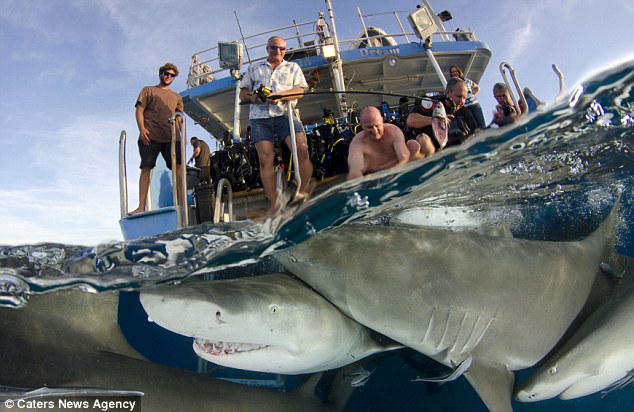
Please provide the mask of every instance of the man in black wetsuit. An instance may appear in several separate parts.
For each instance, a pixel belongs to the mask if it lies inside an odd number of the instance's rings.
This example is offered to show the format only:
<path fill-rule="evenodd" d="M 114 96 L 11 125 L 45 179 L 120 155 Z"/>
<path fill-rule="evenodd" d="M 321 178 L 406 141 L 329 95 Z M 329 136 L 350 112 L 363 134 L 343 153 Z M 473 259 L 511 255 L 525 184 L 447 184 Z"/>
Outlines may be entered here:
<path fill-rule="evenodd" d="M 416 132 L 416 139 L 407 142 L 409 151 L 413 154 L 410 160 L 420 159 L 430 156 L 445 147 L 459 145 L 477 130 L 477 123 L 469 111 L 465 109 L 464 104 L 468 91 L 467 84 L 460 78 L 451 78 L 447 83 L 445 94 L 428 99 L 422 99 L 420 103 L 417 103 L 407 118 L 406 124 Z"/>

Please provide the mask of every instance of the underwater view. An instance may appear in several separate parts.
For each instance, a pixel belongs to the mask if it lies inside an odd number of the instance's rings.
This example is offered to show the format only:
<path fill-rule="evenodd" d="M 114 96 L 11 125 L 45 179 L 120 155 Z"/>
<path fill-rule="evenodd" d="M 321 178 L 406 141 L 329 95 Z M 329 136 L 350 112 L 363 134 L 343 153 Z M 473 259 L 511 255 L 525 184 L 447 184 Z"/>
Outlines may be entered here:
<path fill-rule="evenodd" d="M 145 392 L 133 384 L 164 372 L 130 368 L 130 381 L 123 381 L 112 371 L 125 368 L 121 360 L 96 358 L 107 376 L 101 385 L 97 371 L 83 382 L 77 357 L 91 352 L 90 343 L 70 349 L 49 346 L 49 336 L 72 340 L 55 322 L 65 323 L 64 315 L 54 316 L 56 305 L 78 312 L 93 297 L 120 291 L 120 301 L 100 302 L 94 313 L 82 313 L 77 319 L 101 319 L 110 309 L 132 348 L 156 364 L 243 382 L 268 381 L 275 392 L 282 388 L 290 395 L 268 398 L 245 387 L 237 388 L 233 407 L 254 408 L 264 402 L 273 410 L 291 410 L 299 404 L 307 410 L 326 410 L 342 375 L 347 393 L 335 407 L 347 411 L 471 411 L 502 410 L 509 397 L 508 389 L 496 387 L 497 372 L 489 374 L 493 395 L 480 384 L 491 370 L 480 366 L 494 358 L 516 372 L 515 395 L 537 370 L 549 349 L 541 354 L 532 342 L 571 336 L 580 326 L 558 333 L 548 329 L 564 311 L 577 318 L 566 302 L 585 299 L 598 285 L 581 281 L 586 270 L 593 276 L 599 269 L 589 267 L 599 259 L 607 288 L 617 290 L 632 277 L 626 256 L 634 256 L 634 60 L 587 79 L 565 99 L 531 114 L 512 127 L 483 130 L 462 146 L 443 151 L 428 159 L 337 185 L 272 219 L 256 222 L 207 223 L 156 236 L 95 246 L 55 244 L 0 246 L 0 320 L 3 352 L 15 354 L 2 367 L 0 386 L 26 389 L 63 386 L 63 379 L 45 369 L 60 369 L 76 387 L 105 387 L 109 381 L 120 390 Z M 157 326 L 159 319 L 143 311 L 154 290 L 167 290 L 156 305 L 170 297 L 170 287 L 248 278 L 284 271 L 291 272 L 346 315 L 368 329 L 380 348 L 346 371 L 334 368 L 323 374 L 315 399 L 284 403 L 311 382 L 312 373 L 262 374 L 201 362 L 192 348 L 192 339 Z M 452 366 L 444 362 L 461 341 L 440 350 L 449 338 L 442 333 L 433 360 L 425 354 L 435 314 L 429 324 L 406 322 L 417 311 L 416 294 L 406 295 L 412 287 L 401 283 L 426 276 L 433 280 L 418 286 L 421 298 L 435 297 L 439 302 L 450 301 L 447 317 L 460 316 L 465 325 L 480 307 L 495 313 L 487 325 L 483 314 L 474 321 L 464 347 L 474 346 L 473 355 Z M 633 357 L 621 355 L 614 362 L 631 363 L 626 377 L 607 382 L 621 387 L 568 400 L 556 399 L 564 389 L 552 394 L 553 399 L 524 402 L 512 399 L 514 411 L 622 411 L 634 409 Z M 161 397 L 202 398 L 184 411 L 211 405 L 211 410 L 233 410 L 229 402 L 224 409 L 212 402 L 232 395 L 235 385 L 205 393 L 205 382 L 193 380 L 190 386 L 165 383 Z M 631 317 L 615 326 L 625 341 L 608 336 L 594 347 L 593 358 L 609 358 L 613 349 L 634 353 L 634 308 L 629 306 Z M 614 246 L 624 267 L 607 264 L 589 241 L 614 230 Z M 561 273 L 554 279 L 528 275 L 561 260 Z M 146 390 L 141 402 L 145 410 L 170 410 L 163 399 L 157 403 Z M 29 313 L 32 299 L 51 298 L 50 305 Z M 581 361 L 574 363 L 581 374 L 602 369 Z M 545 314 L 535 321 L 524 307 L 542 307 Z M 607 302 L 617 308 L 627 305 L 627 295 Z M 77 302 L 63 294 L 70 289 L 81 291 Z M 95 326 L 77 321 L 70 330 L 77 331 Z M 114 338 L 101 349 L 120 347 Z M 49 349 L 61 360 L 38 354 Z M 334 348 L 342 335 L 333 332 Z M 47 319 L 38 326 L 36 317 L 40 315 Z M 131 351 L 120 355 L 140 358 Z M 467 308 L 457 316 L 458 305 Z M 476 342 L 474 332 L 483 328 Z"/>

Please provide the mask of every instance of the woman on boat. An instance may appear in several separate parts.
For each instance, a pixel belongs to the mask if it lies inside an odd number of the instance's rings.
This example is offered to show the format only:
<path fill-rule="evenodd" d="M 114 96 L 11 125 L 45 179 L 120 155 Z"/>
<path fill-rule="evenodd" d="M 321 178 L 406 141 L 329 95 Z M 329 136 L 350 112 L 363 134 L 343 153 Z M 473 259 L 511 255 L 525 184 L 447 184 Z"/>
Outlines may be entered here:
<path fill-rule="evenodd" d="M 467 97 L 464 106 L 468 110 L 470 111 L 477 123 L 479 129 L 485 128 L 486 124 L 484 118 L 483 111 L 477 99 L 477 95 L 480 89 L 478 84 L 472 80 L 465 77 L 461 68 L 453 64 L 450 68 L 450 77 L 456 77 L 464 80 L 467 85 L 468 91 Z"/>

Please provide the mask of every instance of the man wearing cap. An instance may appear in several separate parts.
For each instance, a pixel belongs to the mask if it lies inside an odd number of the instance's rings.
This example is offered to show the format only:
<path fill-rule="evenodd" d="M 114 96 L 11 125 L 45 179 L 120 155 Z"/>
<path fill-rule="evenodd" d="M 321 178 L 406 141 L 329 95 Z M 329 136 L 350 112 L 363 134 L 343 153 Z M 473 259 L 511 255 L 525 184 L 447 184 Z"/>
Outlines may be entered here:
<path fill-rule="evenodd" d="M 135 116 L 139 131 L 138 147 L 141 158 L 139 184 L 139 204 L 136 209 L 128 213 L 129 215 L 144 212 L 146 207 L 148 191 L 150 183 L 151 171 L 155 166 L 159 153 L 161 153 L 168 168 L 172 169 L 171 156 L 172 126 L 170 119 L 177 112 L 183 112 L 183 102 L 181 96 L 170 89 L 170 85 L 178 74 L 178 68 L 173 63 L 167 63 L 159 68 L 159 85 L 143 87 L 135 103 L 136 111 Z M 182 204 L 180 185 L 182 172 L 180 141 L 180 133 L 177 133 L 176 152 L 177 165 L 176 169 L 179 200 Z M 176 121 L 179 131 L 181 120 L 179 116 Z"/>

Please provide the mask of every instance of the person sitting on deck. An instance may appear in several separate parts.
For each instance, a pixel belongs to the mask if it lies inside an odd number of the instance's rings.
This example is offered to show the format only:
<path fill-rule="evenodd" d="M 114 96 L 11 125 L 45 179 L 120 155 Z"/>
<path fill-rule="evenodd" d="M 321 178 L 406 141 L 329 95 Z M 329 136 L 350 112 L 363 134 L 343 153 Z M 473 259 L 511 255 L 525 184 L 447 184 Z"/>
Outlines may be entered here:
<path fill-rule="evenodd" d="M 450 77 L 456 77 L 464 80 L 468 88 L 468 93 L 464 105 L 471 113 L 476 121 L 478 128 L 483 129 L 487 126 L 486 125 L 481 105 L 477 99 L 477 95 L 480 89 L 478 84 L 469 78 L 466 78 L 462 70 L 459 66 L 453 65 L 450 68 Z"/>
<path fill-rule="evenodd" d="M 432 155 L 446 146 L 452 146 L 461 144 L 477 130 L 477 124 L 470 111 L 465 108 L 464 104 L 468 93 L 468 89 L 465 81 L 456 77 L 448 79 L 445 94 L 433 99 L 424 99 L 412 109 L 406 120 L 407 126 L 413 128 L 417 134 L 416 139 L 407 141 L 407 145 L 413 160 L 421 159 Z"/>
<path fill-rule="evenodd" d="M 360 119 L 362 130 L 354 136 L 349 146 L 348 159 L 348 170 L 347 181 L 356 178 L 375 172 L 403 165 L 409 161 L 410 157 L 402 130 L 397 126 L 389 123 L 385 124 L 380 111 L 376 107 L 368 106 L 362 109 Z"/>
<path fill-rule="evenodd" d="M 527 112 L 527 108 L 523 107 L 523 105 L 519 104 L 520 112 L 519 114 L 514 105 L 509 91 L 505 83 L 497 82 L 493 88 L 493 93 L 494 97 L 498 103 L 496 106 L 496 110 L 493 114 L 493 118 L 492 123 L 500 127 L 511 124 L 517 121 L 523 114 Z"/>

